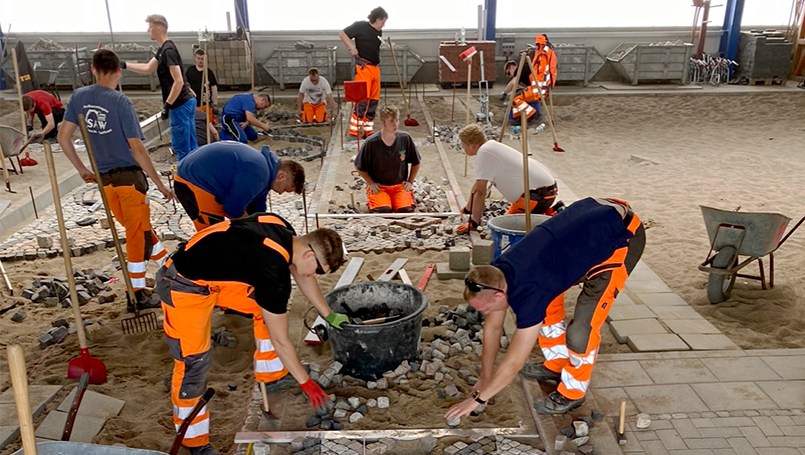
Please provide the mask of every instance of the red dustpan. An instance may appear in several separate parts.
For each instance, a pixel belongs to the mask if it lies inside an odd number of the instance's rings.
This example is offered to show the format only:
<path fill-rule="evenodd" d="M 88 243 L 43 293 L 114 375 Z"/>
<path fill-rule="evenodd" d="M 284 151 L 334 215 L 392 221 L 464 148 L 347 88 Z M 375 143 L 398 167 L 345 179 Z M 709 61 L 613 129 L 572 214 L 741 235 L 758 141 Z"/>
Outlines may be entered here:
<path fill-rule="evenodd" d="M 355 114 L 358 118 L 362 118 L 358 109 L 358 103 L 363 102 L 367 103 L 366 108 L 367 113 L 369 108 L 368 89 L 368 81 L 344 81 L 344 94 L 346 102 L 353 102 L 355 105 Z M 362 133 L 362 128 L 359 128 L 358 135 L 358 141 L 357 147 L 360 151 L 360 137 Z"/>

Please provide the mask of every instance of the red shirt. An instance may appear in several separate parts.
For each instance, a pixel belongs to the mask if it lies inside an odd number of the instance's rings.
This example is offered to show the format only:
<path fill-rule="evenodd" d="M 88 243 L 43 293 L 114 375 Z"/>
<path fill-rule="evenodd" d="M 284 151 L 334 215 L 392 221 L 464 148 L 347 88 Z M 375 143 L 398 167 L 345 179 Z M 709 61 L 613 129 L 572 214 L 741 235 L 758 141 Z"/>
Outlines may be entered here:
<path fill-rule="evenodd" d="M 41 90 L 36 90 L 25 93 L 24 95 L 32 99 L 35 105 L 35 111 L 39 111 L 46 116 L 52 114 L 52 108 L 56 107 L 57 108 L 64 109 L 63 105 L 56 97 L 45 91 Z"/>

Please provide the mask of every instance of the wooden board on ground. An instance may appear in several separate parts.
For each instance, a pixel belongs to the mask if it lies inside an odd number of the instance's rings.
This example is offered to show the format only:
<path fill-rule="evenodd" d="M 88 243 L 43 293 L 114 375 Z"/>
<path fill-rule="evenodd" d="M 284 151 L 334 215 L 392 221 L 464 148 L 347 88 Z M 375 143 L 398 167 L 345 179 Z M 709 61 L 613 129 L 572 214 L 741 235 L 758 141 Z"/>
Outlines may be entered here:
<path fill-rule="evenodd" d="M 412 285 L 411 281 L 406 271 L 404 271 L 406 270 L 401 268 L 398 272 L 398 274 L 400 278 L 403 283 L 408 285 Z"/>
<path fill-rule="evenodd" d="M 402 269 L 409 259 L 406 258 L 397 258 L 392 264 L 376 281 L 387 282 L 393 279 L 400 269 Z"/>
<path fill-rule="evenodd" d="M 351 284 L 357 276 L 364 262 L 364 259 L 359 257 L 353 257 L 348 264 L 347 267 L 339 279 L 337 283 L 334 288 L 335 289 Z"/>

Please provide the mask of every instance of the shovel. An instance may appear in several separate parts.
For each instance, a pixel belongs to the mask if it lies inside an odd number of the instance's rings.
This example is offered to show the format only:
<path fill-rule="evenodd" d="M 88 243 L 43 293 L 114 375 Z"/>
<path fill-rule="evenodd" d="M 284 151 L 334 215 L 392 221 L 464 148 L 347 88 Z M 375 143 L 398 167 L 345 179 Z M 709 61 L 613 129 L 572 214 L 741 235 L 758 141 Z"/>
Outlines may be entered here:
<path fill-rule="evenodd" d="M 408 100 L 405 99 L 405 91 L 402 79 L 400 74 L 398 65 L 391 39 L 392 38 L 388 38 L 388 41 L 397 77 L 400 85 L 401 92 L 405 102 L 406 112 L 406 118 L 404 122 L 404 126 L 410 126 L 412 127 L 419 126 L 418 122 L 410 116 L 410 96 Z"/>
<path fill-rule="evenodd" d="M 21 345 L 9 345 L 7 349 L 9 369 L 10 376 L 13 389 L 23 449 L 25 455 L 37 455 L 36 439 L 34 434 L 33 417 L 31 411 L 30 400 L 24 355 Z"/>
<path fill-rule="evenodd" d="M 100 360 L 89 355 L 86 337 L 79 304 L 71 259 L 71 252 L 69 247 L 61 204 L 59 190 L 54 162 L 50 144 L 46 142 L 44 148 L 53 195 L 54 205 L 58 221 L 66 274 L 67 275 L 72 309 L 78 336 L 81 355 L 68 363 L 68 379 L 80 378 L 83 374 L 88 373 L 91 384 L 102 384 L 107 382 L 107 372 L 105 364 Z"/>
<path fill-rule="evenodd" d="M 98 170 L 85 120 L 83 114 L 79 114 L 78 119 L 82 137 L 83 137 L 91 165 L 99 190 L 112 234 L 116 250 L 122 269 L 122 273 L 127 289 L 127 297 L 135 312 L 135 316 L 121 320 L 121 327 L 124 334 L 145 333 L 159 329 L 159 323 L 154 312 L 145 313 L 141 315 L 125 261 L 125 258 L 115 224 L 109 206 L 100 174 Z M 73 273 L 68 273 L 69 277 Z"/>

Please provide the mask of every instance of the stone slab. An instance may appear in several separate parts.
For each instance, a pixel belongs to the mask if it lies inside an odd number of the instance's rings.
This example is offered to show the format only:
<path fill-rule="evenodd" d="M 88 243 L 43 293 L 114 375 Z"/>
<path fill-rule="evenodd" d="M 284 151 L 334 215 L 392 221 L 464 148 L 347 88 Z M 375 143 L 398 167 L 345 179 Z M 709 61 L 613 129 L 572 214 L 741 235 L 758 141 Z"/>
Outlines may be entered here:
<path fill-rule="evenodd" d="M 727 382 L 750 381 L 779 380 L 783 378 L 765 364 L 762 358 L 756 357 L 716 358 L 706 357 L 701 360 L 706 367 L 721 381 Z"/>
<path fill-rule="evenodd" d="M 621 292 L 615 300 L 613 307 L 614 308 L 622 307 L 627 306 L 631 306 L 635 305 L 634 300 L 625 292 Z"/>
<path fill-rule="evenodd" d="M 52 401 L 63 386 L 57 385 L 29 385 L 29 394 L 31 406 L 31 411 L 34 419 L 42 413 L 47 405 Z M 0 398 L 0 426 L 18 426 L 18 422 L 14 398 L 13 389 L 9 387 Z"/>
<path fill-rule="evenodd" d="M 0 426 L 0 449 L 4 449 L 8 445 L 16 441 L 19 436 L 19 425 L 10 425 L 6 426 Z"/>
<path fill-rule="evenodd" d="M 780 408 L 789 409 L 805 408 L 805 381 L 798 380 L 796 381 L 772 381 L 758 382 L 757 384 Z"/>
<path fill-rule="evenodd" d="M 627 415 L 635 415 L 639 412 L 631 399 L 627 394 L 624 388 L 619 387 L 611 388 L 598 388 L 596 385 L 596 375 L 594 375 L 591 386 L 593 392 L 587 392 L 593 395 L 599 407 L 601 412 L 608 416 L 615 416 L 619 415 L 620 409 L 620 404 L 623 400 L 627 402 Z M 596 368 L 601 367 L 599 363 Z"/>
<path fill-rule="evenodd" d="M 655 292 L 650 291 L 646 292 L 636 292 L 637 297 L 642 303 L 651 307 L 658 306 L 688 306 L 687 302 L 677 295 L 671 292 Z"/>
<path fill-rule="evenodd" d="M 627 340 L 627 343 L 632 350 L 639 352 L 649 352 L 672 351 L 689 350 L 688 345 L 680 339 L 678 335 L 665 333 L 666 334 L 640 334 L 630 335 Z"/>
<path fill-rule="evenodd" d="M 653 384 L 652 380 L 637 361 L 625 361 L 621 362 L 606 362 L 597 364 L 595 368 L 595 372 L 592 378 L 592 383 L 597 387 L 605 388 L 614 387 L 622 387 L 634 385 L 648 385 Z"/>
<path fill-rule="evenodd" d="M 763 360 L 766 364 L 784 379 L 791 380 L 798 380 L 805 379 L 805 356 L 787 356 L 785 357 L 764 357 Z"/>
<path fill-rule="evenodd" d="M 651 334 L 664 334 L 669 332 L 654 318 L 647 319 L 638 319 L 614 321 L 609 323 L 611 331 L 619 343 L 626 343 L 628 337 L 632 335 Z"/>
<path fill-rule="evenodd" d="M 672 291 L 665 283 L 660 280 L 640 281 L 635 281 L 627 280 L 625 287 L 632 292 L 639 293 L 671 293 Z"/>
<path fill-rule="evenodd" d="M 680 337 L 694 350 L 720 350 L 739 349 L 739 347 L 726 336 L 722 334 L 680 334 Z"/>
<path fill-rule="evenodd" d="M 670 359 L 666 360 L 645 360 L 639 362 L 643 369 L 656 384 L 681 384 L 711 382 L 717 382 L 718 378 L 709 370 L 701 360 L 697 359 Z"/>
<path fill-rule="evenodd" d="M 778 405 L 753 382 L 719 382 L 721 383 L 699 384 L 692 384 L 691 386 L 707 405 L 711 411 L 723 411 L 746 410 L 777 409 Z"/>
<path fill-rule="evenodd" d="M 105 419 L 118 415 L 124 406 L 126 402 L 122 400 L 104 395 L 93 391 L 87 390 L 84 394 L 78 413 L 78 417 L 90 416 Z M 62 402 L 56 410 L 68 413 L 72 405 L 76 389 L 75 387 Z"/>
<path fill-rule="evenodd" d="M 619 306 L 616 304 L 611 309 L 607 317 L 607 322 L 624 320 L 656 318 L 655 314 L 647 306 L 641 305 L 633 305 Z"/>
<path fill-rule="evenodd" d="M 637 281 L 658 281 L 662 282 L 658 275 L 652 270 L 643 262 L 639 261 L 638 263 L 632 271 L 628 278 L 627 284 Z"/>
<path fill-rule="evenodd" d="M 449 263 L 436 263 L 436 270 L 438 280 L 459 279 L 463 279 L 467 275 L 468 271 L 458 271 L 450 269 Z"/>
<path fill-rule="evenodd" d="M 655 305 L 650 307 L 653 312 L 655 313 L 656 317 L 662 320 L 675 319 L 703 319 L 703 317 L 693 308 L 687 305 L 684 306 L 680 305 Z"/>
<path fill-rule="evenodd" d="M 709 322 L 703 318 L 696 319 L 669 319 L 664 321 L 664 322 L 672 332 L 679 334 L 720 334 L 721 332 Z"/>
<path fill-rule="evenodd" d="M 75 419 L 70 439 L 71 442 L 81 442 L 90 443 L 95 436 L 100 432 L 105 423 L 105 419 L 89 416 Z M 35 435 L 39 438 L 54 440 L 61 440 L 62 434 L 67 417 L 67 413 L 55 410 L 49 413 L 45 419 L 36 430 Z"/>
<path fill-rule="evenodd" d="M 626 392 L 634 402 L 640 412 L 652 414 L 666 414 L 700 412 L 710 411 L 707 406 L 692 389 L 689 385 L 683 384 L 676 384 L 674 385 L 634 386 L 625 388 Z"/>

